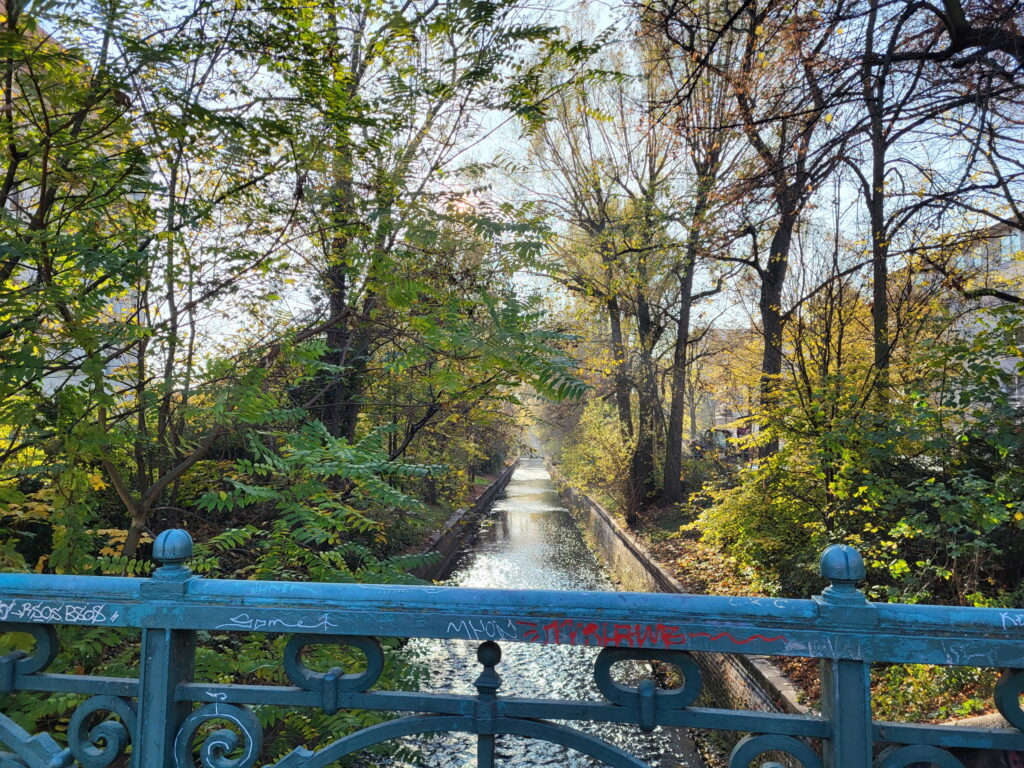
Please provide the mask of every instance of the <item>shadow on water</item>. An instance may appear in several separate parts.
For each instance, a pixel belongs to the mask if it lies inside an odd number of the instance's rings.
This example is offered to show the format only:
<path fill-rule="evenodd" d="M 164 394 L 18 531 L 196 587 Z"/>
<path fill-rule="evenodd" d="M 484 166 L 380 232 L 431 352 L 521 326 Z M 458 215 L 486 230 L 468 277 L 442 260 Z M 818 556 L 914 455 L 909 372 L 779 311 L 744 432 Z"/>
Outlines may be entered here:
<path fill-rule="evenodd" d="M 528 588 L 562 590 L 613 590 L 613 584 L 587 545 L 573 517 L 561 504 L 549 476 L 539 460 L 522 460 L 503 495 L 495 504 L 471 547 L 458 558 L 447 585 L 483 588 Z M 499 695 L 601 701 L 601 696 L 592 681 L 592 665 L 599 648 L 554 646 L 502 642 L 503 658 L 497 669 L 503 680 Z M 643 735 L 637 727 L 574 722 L 571 726 L 595 733 L 648 762 L 653 768 L 696 768 L 701 765 L 691 742 L 676 728 Z M 420 684 L 423 690 L 474 694 L 473 681 L 482 669 L 476 661 L 476 643 L 464 641 L 417 640 L 410 643 L 407 651 L 429 669 L 429 680 Z M 591 768 L 604 764 L 558 745 L 502 735 L 497 739 L 496 764 L 510 768 L 562 767 L 569 768 Z M 476 766 L 476 736 L 457 734 L 409 740 L 422 754 L 422 765 L 437 768 L 471 768 Z M 626 676 L 640 676 L 643 671 L 637 664 Z"/>

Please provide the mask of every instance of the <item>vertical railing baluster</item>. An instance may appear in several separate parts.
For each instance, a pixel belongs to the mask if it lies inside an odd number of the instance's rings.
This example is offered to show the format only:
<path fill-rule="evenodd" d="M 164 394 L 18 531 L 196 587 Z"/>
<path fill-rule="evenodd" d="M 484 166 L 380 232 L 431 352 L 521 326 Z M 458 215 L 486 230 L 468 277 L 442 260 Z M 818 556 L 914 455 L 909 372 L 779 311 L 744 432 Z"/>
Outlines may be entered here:
<path fill-rule="evenodd" d="M 478 734 L 477 753 L 477 762 L 478 768 L 494 768 L 495 738 L 495 734 Z"/>
<path fill-rule="evenodd" d="M 143 628 L 139 686 L 137 731 L 133 739 L 133 768 L 166 768 L 174 765 L 174 741 L 182 722 L 192 709 L 191 703 L 177 701 L 175 695 L 178 684 L 193 680 L 196 632 L 168 627 Z M 188 609 L 180 603 L 192 574 L 184 563 L 192 554 L 192 539 L 183 530 L 168 530 L 159 535 L 154 543 L 153 556 L 161 565 L 146 584 L 140 586 L 143 598 L 157 602 L 164 600 L 178 603 L 168 616 L 179 616 Z"/>
<path fill-rule="evenodd" d="M 831 737 L 824 742 L 822 752 L 826 768 L 870 768 L 872 761 L 872 744 L 873 736 L 871 710 L 870 660 L 837 656 L 833 658 L 824 658 L 821 663 L 821 712 L 831 725 Z M 821 558 L 821 574 L 831 582 L 821 595 L 814 598 L 819 606 L 819 615 L 833 625 L 840 625 L 848 629 L 864 628 L 863 636 L 868 636 L 878 620 L 876 611 L 856 585 L 866 574 L 863 560 L 856 550 L 846 545 L 834 545 L 825 550 Z"/>
<path fill-rule="evenodd" d="M 842 659 L 833 661 L 823 660 L 821 664 L 821 706 L 823 716 L 830 720 L 832 728 L 832 737 L 823 744 L 823 757 L 826 768 L 869 768 L 872 761 L 872 738 L 869 665 L 863 662 Z"/>
<path fill-rule="evenodd" d="M 495 751 L 494 721 L 497 710 L 497 691 L 501 683 L 501 677 L 494 671 L 501 658 L 501 650 L 499 645 L 492 641 L 486 641 L 479 646 L 477 652 L 478 660 L 485 668 L 474 683 L 478 691 L 478 695 L 475 718 L 477 727 L 477 768 L 493 768 Z"/>

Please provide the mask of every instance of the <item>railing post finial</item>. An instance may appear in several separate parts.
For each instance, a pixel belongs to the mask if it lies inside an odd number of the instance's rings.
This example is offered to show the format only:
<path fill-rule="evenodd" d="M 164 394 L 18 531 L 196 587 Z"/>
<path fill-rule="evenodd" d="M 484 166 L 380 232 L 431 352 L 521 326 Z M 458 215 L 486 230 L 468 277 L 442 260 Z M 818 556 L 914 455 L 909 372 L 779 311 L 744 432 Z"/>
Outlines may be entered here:
<path fill-rule="evenodd" d="M 477 655 L 479 663 L 484 666 L 484 670 L 474 683 L 481 695 L 493 697 L 501 684 L 501 678 L 494 669 L 501 659 L 501 647 L 493 641 L 485 641 L 478 647 Z"/>
<path fill-rule="evenodd" d="M 820 557 L 820 574 L 831 583 L 824 590 L 821 596 L 826 603 L 841 605 L 862 605 L 867 602 L 864 594 L 855 585 L 866 577 L 866 571 L 863 559 L 856 549 L 846 544 L 838 544 L 827 547 Z"/>
<path fill-rule="evenodd" d="M 849 766 L 870 766 L 872 762 L 873 729 L 871 711 L 870 664 L 860 659 L 843 658 L 838 656 L 834 658 L 823 658 L 821 669 L 821 707 L 824 717 L 831 722 L 832 737 L 823 741 L 823 763 L 826 768 L 845 768 Z M 878 621 L 877 612 L 856 585 L 867 576 L 863 558 L 851 545 L 839 544 L 827 547 L 820 557 L 820 574 L 831 583 L 814 600 L 818 603 L 824 617 L 833 624 L 867 630 Z"/>
<path fill-rule="evenodd" d="M 153 546 L 153 558 L 161 564 L 153 574 L 153 579 L 179 581 L 187 579 L 191 576 L 191 570 L 184 564 L 193 555 L 193 541 L 188 532 L 182 529 L 168 529 L 158 535 Z"/>

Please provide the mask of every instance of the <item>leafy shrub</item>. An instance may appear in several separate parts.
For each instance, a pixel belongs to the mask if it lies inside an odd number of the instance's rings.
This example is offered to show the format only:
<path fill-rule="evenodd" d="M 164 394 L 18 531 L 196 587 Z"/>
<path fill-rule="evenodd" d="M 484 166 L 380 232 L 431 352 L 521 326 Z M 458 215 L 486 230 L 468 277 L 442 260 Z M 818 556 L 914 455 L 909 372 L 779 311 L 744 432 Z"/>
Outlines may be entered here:
<path fill-rule="evenodd" d="M 622 435 L 612 406 L 601 400 L 591 400 L 585 406 L 578 423 L 565 442 L 562 451 L 560 469 L 571 485 L 608 504 L 614 511 L 625 512 L 630 499 L 635 496 L 630 491 L 630 475 L 629 466 L 632 449 L 629 441 Z"/>
<path fill-rule="evenodd" d="M 926 665 L 896 664 L 873 669 L 872 709 L 875 719 L 910 722 L 939 721 L 982 714 L 991 707 L 998 671 L 993 669 L 968 667 L 938 667 Z"/>
<path fill-rule="evenodd" d="M 827 544 L 846 541 L 863 553 L 869 570 L 869 588 L 875 598 L 967 604 L 1015 589 L 1024 571 L 1024 432 L 1020 428 L 1022 409 L 1012 397 L 1021 357 L 1017 341 L 1024 326 L 1024 313 L 1014 307 L 991 311 L 972 335 L 947 337 L 918 350 L 902 386 L 891 388 L 887 401 L 863 400 L 860 376 L 849 373 L 822 378 L 808 393 L 791 384 L 780 386 L 777 405 L 762 418 L 767 426 L 760 440 L 778 439 L 779 451 L 744 470 L 733 487 L 711 487 L 705 492 L 710 502 L 694 525 L 710 541 L 775 584 L 780 594 L 802 597 L 822 585 L 817 576 L 817 556 Z"/>
<path fill-rule="evenodd" d="M 805 597 L 821 585 L 817 572 L 817 561 L 823 544 L 821 510 L 824 505 L 824 494 L 813 492 L 818 485 L 806 482 L 809 467 L 801 466 L 800 455 L 787 446 L 757 466 L 742 470 L 736 484 L 728 487 L 709 487 L 705 489 L 706 507 L 693 524 L 684 527 L 701 531 L 704 540 L 737 560 L 742 566 L 756 574 L 757 581 L 765 588 L 775 593 Z"/>

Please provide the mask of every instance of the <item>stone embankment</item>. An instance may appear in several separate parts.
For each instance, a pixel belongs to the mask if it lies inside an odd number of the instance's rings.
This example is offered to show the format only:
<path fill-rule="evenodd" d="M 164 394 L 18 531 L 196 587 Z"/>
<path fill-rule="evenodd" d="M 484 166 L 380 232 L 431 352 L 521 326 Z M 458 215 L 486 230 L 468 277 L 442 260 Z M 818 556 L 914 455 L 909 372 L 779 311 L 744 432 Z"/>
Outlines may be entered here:
<path fill-rule="evenodd" d="M 573 512 L 582 526 L 589 544 L 606 563 L 612 576 L 623 590 L 685 593 L 683 586 L 655 560 L 640 541 L 623 527 L 609 512 L 588 496 L 570 487 L 551 462 L 545 461 L 565 506 Z M 808 714 L 812 711 L 800 702 L 797 688 L 768 657 L 721 654 L 693 653 L 703 676 L 706 702 L 712 706 L 794 714 Z M 958 750 L 955 755 L 969 768 L 1018 768 L 1022 755 L 984 750 Z M 1011 727 L 1001 715 L 994 714 L 963 719 L 949 724 L 995 729 Z M 718 746 L 732 746 L 727 737 Z"/>
<path fill-rule="evenodd" d="M 602 506 L 586 495 L 568 486 L 553 464 L 545 462 L 563 502 L 577 517 L 591 546 L 606 563 L 614 580 L 625 591 L 685 593 L 683 586 L 656 561 L 637 538 L 629 532 Z M 798 701 L 798 692 L 794 685 L 768 658 L 725 654 L 693 653 L 694 657 L 701 669 L 706 703 L 717 707 L 797 714 L 807 714 L 810 710 Z M 715 737 L 725 737 L 720 747 L 732 746 L 725 732 L 715 732 Z"/>
<path fill-rule="evenodd" d="M 439 530 L 433 533 L 422 551 L 423 554 L 437 553 L 440 557 L 413 570 L 414 575 L 422 579 L 437 580 L 446 577 L 455 559 L 464 548 L 465 542 L 476 532 L 482 515 L 506 487 L 518 463 L 518 459 L 504 469 L 490 486 L 485 489 L 470 507 L 457 509 Z"/>

